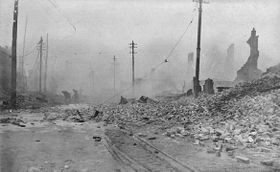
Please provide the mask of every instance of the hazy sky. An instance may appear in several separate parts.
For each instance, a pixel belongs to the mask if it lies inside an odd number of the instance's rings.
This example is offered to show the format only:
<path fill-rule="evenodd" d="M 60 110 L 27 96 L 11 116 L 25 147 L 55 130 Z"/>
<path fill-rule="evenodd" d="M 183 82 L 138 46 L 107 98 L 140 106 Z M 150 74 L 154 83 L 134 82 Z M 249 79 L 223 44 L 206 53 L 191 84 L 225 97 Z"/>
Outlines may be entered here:
<path fill-rule="evenodd" d="M 92 68 L 96 71 L 97 78 L 111 75 L 113 54 L 118 58 L 120 77 L 124 80 L 130 79 L 131 63 L 129 52 L 129 44 L 133 39 L 138 45 L 136 59 L 136 77 L 141 77 L 153 67 L 163 61 L 171 49 L 182 34 L 193 16 L 194 20 L 184 37 L 170 58 L 170 63 L 164 65 L 158 70 L 165 71 L 170 71 L 170 75 L 181 83 L 186 75 L 187 53 L 195 51 L 196 41 L 197 19 L 197 10 L 194 11 L 196 4 L 190 0 L 19 0 L 19 17 L 18 54 L 21 55 L 24 29 L 25 18 L 28 18 L 26 45 L 26 53 L 31 52 L 38 42 L 41 35 L 45 37 L 49 32 L 50 58 L 52 69 L 57 68 L 67 60 L 72 66 L 72 70 L 80 74 Z M 250 35 L 250 32 L 254 26 L 259 36 L 259 46 L 260 52 L 259 65 L 262 70 L 280 61 L 280 36 L 279 32 L 280 22 L 280 0 L 211 0 L 209 4 L 204 4 L 203 15 L 202 40 L 202 57 L 201 61 L 202 77 L 215 77 L 220 72 L 208 66 L 214 62 L 215 64 L 224 59 L 227 47 L 234 42 L 236 49 L 236 58 L 235 69 L 240 68 L 246 61 L 249 55 L 249 48 L 246 42 Z M 13 0 L 0 0 L 0 45 L 11 45 L 11 37 Z M 26 68 L 31 69 L 36 58 L 36 52 L 26 57 Z"/>

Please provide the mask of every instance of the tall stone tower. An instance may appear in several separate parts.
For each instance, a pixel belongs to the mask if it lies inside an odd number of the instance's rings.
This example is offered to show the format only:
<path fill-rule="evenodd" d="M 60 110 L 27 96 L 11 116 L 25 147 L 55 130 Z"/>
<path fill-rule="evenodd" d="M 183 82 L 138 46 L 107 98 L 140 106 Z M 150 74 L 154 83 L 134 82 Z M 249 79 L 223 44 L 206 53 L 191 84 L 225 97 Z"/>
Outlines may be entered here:
<path fill-rule="evenodd" d="M 247 42 L 249 44 L 250 48 L 250 55 L 246 63 L 242 66 L 240 70 L 237 71 L 237 78 L 234 80 L 237 82 L 244 82 L 249 81 L 260 78 L 262 72 L 258 67 L 259 50 L 258 49 L 258 40 L 259 36 L 257 34 L 256 36 L 256 31 L 254 27 L 253 30 L 251 32 L 251 36 Z"/>

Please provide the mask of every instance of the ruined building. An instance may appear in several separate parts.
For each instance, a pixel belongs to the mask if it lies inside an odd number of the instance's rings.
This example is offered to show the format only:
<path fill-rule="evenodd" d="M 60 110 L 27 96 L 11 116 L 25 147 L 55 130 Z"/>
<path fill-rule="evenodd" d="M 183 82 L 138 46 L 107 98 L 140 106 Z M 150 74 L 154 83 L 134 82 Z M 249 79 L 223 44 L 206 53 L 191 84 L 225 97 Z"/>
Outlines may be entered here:
<path fill-rule="evenodd" d="M 192 79 L 195 74 L 194 61 L 194 54 L 195 53 L 192 52 L 188 53 L 187 69 L 186 80 L 184 82 L 182 89 L 183 92 L 188 92 L 186 91 L 193 87 Z"/>
<path fill-rule="evenodd" d="M 211 79 L 209 78 L 205 80 L 203 87 L 203 92 L 209 94 L 214 94 L 214 81 Z"/>
<path fill-rule="evenodd" d="M 194 57 L 194 53 L 192 52 L 190 53 L 188 53 L 188 64 L 192 66 L 193 65 Z"/>
<path fill-rule="evenodd" d="M 234 56 L 235 52 L 234 54 L 235 49 L 234 44 L 232 44 L 228 47 L 227 51 L 227 55 L 224 63 L 224 74 L 223 79 L 227 80 L 228 81 L 232 81 L 235 76 L 234 65 Z"/>
<path fill-rule="evenodd" d="M 10 51 L 7 46 L 6 48 L 0 46 L 0 92 L 8 92 L 9 90 L 10 82 L 11 64 L 10 55 Z"/>
<path fill-rule="evenodd" d="M 186 77 L 191 78 L 194 76 L 194 53 L 192 52 L 190 53 L 188 53 L 188 59 L 187 74 L 188 76 Z"/>
<path fill-rule="evenodd" d="M 258 59 L 259 55 L 258 44 L 258 37 L 260 37 L 256 35 L 256 31 L 254 27 L 253 30 L 251 32 L 251 36 L 247 42 L 249 44 L 250 48 L 250 55 L 246 63 L 242 66 L 240 70 L 237 71 L 237 77 L 235 80 L 235 82 L 243 82 L 250 81 L 256 79 L 257 79 L 261 76 L 262 72 L 257 66 L 258 66 Z"/>

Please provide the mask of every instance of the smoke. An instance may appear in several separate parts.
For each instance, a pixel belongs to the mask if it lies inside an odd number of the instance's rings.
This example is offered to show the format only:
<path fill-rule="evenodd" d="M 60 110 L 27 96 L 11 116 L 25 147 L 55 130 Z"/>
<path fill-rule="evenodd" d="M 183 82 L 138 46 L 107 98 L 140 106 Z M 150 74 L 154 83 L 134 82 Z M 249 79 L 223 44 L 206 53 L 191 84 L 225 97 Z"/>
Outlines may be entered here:
<path fill-rule="evenodd" d="M 131 58 L 129 44 L 133 39 L 137 45 L 135 60 L 135 72 L 136 78 L 141 80 L 137 85 L 137 95 L 144 94 L 148 96 L 165 91 L 181 92 L 184 82 L 189 84 L 193 77 L 189 73 L 187 58 L 188 53 L 196 51 L 197 17 L 166 63 L 164 61 L 170 51 L 184 31 L 192 17 L 198 15 L 192 11 L 196 3 L 179 0 L 174 1 L 164 0 L 160 1 L 155 0 L 149 1 L 108 0 L 104 1 L 71 0 L 56 0 L 56 5 L 60 7 L 60 11 L 66 16 L 77 29 L 73 34 L 73 27 L 57 11 L 48 1 L 40 1 L 28 0 L 20 2 L 20 17 L 18 36 L 18 52 L 22 52 L 22 44 L 25 15 L 29 16 L 27 31 L 26 51 L 34 49 L 40 37 L 49 33 L 49 82 L 56 83 L 50 85 L 57 85 L 57 94 L 64 90 L 81 89 L 84 94 L 92 97 L 97 101 L 102 101 L 114 96 L 114 81 L 113 56 L 117 56 L 117 64 L 115 70 L 115 88 L 118 95 L 132 96 L 131 81 Z M 254 26 L 259 36 L 259 48 L 260 52 L 259 63 L 259 68 L 263 70 L 279 62 L 280 47 L 280 37 L 278 32 L 280 24 L 279 20 L 280 2 L 276 0 L 265 2 L 261 0 L 244 0 L 232 1 L 214 0 L 209 4 L 204 4 L 203 11 L 202 34 L 201 79 L 213 78 L 224 79 L 224 66 L 227 54 L 226 53 L 228 46 L 233 43 L 235 44 L 235 60 L 233 65 L 236 72 L 246 61 L 249 56 L 249 47 L 246 42 Z M 10 45 L 11 37 L 11 14 L 13 3 L 7 0 L 0 0 L 0 15 L 1 19 L 0 34 L 1 40 L 0 45 Z M 26 71 L 32 69 L 36 60 L 36 53 L 26 56 Z"/>

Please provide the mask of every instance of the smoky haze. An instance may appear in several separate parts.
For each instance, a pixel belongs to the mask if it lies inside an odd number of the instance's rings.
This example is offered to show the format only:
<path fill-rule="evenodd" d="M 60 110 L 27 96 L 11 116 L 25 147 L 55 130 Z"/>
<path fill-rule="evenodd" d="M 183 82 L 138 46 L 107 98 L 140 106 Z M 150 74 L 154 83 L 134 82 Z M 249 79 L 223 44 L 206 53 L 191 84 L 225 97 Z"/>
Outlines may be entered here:
<path fill-rule="evenodd" d="M 113 55 L 117 58 L 115 67 L 116 77 L 116 90 L 122 95 L 130 96 L 132 92 L 130 88 L 131 84 L 131 58 L 129 45 L 133 39 L 137 46 L 135 60 L 135 72 L 136 78 L 145 78 L 138 94 L 154 95 L 159 92 L 169 90 L 176 92 L 181 90 L 184 82 L 188 83 L 191 79 L 187 72 L 187 54 L 196 50 L 197 15 L 196 4 L 190 0 L 84 0 L 19 0 L 18 56 L 22 56 L 23 39 L 25 23 L 25 18 L 28 18 L 25 52 L 29 55 L 25 57 L 25 68 L 28 72 L 36 67 L 37 52 L 35 48 L 41 36 L 45 39 L 47 32 L 49 36 L 49 89 L 57 86 L 57 94 L 62 90 L 80 89 L 84 94 L 93 95 L 98 102 L 105 100 L 114 94 L 113 87 L 114 80 Z M 211 78 L 224 79 L 224 62 L 227 55 L 227 49 L 233 42 L 235 46 L 234 68 L 236 72 L 244 64 L 249 56 L 249 47 L 246 42 L 250 36 L 251 29 L 255 26 L 259 39 L 259 68 L 263 71 L 267 68 L 280 62 L 279 58 L 280 50 L 279 22 L 280 14 L 280 1 L 276 0 L 211 0 L 209 4 L 204 4 L 203 11 L 202 38 L 201 79 Z M 0 46 L 11 45 L 11 37 L 13 2 L 9 0 L 0 0 Z M 187 27 L 192 18 L 194 19 L 187 32 L 170 57 L 168 63 L 162 63 Z M 155 71 L 151 75 L 151 69 L 156 67 Z"/>

